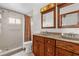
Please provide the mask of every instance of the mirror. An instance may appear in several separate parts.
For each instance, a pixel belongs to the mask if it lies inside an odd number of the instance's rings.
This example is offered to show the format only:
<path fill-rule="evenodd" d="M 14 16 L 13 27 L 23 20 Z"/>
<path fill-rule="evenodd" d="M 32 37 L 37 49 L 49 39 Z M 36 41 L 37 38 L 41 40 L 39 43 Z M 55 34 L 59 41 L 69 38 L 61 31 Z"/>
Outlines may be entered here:
<path fill-rule="evenodd" d="M 55 8 L 51 8 L 41 13 L 41 27 L 44 28 L 55 28 Z"/>
<path fill-rule="evenodd" d="M 59 13 L 58 14 L 59 18 L 58 16 L 59 20 L 58 18 L 58 24 L 59 28 L 79 28 L 79 4 L 76 3 L 76 4 L 67 5 L 67 6 L 60 8 L 58 10 Z"/>
<path fill-rule="evenodd" d="M 54 27 L 54 11 L 44 14 L 43 15 L 43 27 Z"/>
<path fill-rule="evenodd" d="M 76 28 L 74 27 L 79 27 L 79 13 L 73 13 L 71 14 L 72 13 L 69 14 L 65 15 L 67 14 L 61 15 L 62 25 L 62 27 L 65 28 L 65 27 L 68 28 L 74 28 L 72 27 Z"/>

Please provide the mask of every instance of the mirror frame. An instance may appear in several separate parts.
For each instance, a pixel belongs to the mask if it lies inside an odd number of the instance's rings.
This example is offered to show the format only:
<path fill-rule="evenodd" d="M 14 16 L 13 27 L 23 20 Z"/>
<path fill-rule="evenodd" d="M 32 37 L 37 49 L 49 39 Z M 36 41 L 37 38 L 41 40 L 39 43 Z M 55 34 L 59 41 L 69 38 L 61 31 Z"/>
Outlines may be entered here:
<path fill-rule="evenodd" d="M 68 13 L 62 14 L 61 14 L 60 18 L 61 16 L 61 21 L 63 21 L 62 16 L 69 15 L 70 14 L 79 13 L 79 10 L 74 10 L 76 11 L 72 11 Z M 64 25 L 66 26 L 62 26 L 62 28 L 79 28 L 79 26 L 73 25 Z"/>
<path fill-rule="evenodd" d="M 61 20 L 62 16 L 60 14 L 60 9 L 67 6 L 74 4 L 75 3 L 57 3 L 57 8 L 58 8 L 57 12 L 58 22 L 58 28 L 66 28 L 68 27 L 63 27 L 62 24 L 62 18 Z"/>
<path fill-rule="evenodd" d="M 41 12 L 41 28 L 43 29 L 47 29 L 45 28 L 49 29 L 52 28 L 56 28 L 56 4 L 54 4 L 54 7 L 43 12 Z M 54 11 L 53 15 L 54 13 L 54 19 L 51 20 L 55 20 L 54 21 L 53 25 L 55 26 L 47 27 L 43 27 L 43 15 L 47 13 Z"/>

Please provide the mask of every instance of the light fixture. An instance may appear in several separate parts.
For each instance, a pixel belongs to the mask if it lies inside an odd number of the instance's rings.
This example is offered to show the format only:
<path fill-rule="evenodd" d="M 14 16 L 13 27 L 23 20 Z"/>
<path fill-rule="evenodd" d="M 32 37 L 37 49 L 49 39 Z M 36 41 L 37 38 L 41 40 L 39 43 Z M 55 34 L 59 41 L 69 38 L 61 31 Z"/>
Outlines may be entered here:
<path fill-rule="evenodd" d="M 44 11 L 42 7 L 41 10 L 42 13 Z"/>
<path fill-rule="evenodd" d="M 54 4 L 52 3 L 49 5 L 52 7 L 54 7 Z"/>
<path fill-rule="evenodd" d="M 44 7 L 44 11 L 48 8 Z"/>
<path fill-rule="evenodd" d="M 51 3 L 46 6 L 40 9 L 42 10 L 39 11 L 43 12 L 49 9 L 54 7 L 54 3 Z"/>

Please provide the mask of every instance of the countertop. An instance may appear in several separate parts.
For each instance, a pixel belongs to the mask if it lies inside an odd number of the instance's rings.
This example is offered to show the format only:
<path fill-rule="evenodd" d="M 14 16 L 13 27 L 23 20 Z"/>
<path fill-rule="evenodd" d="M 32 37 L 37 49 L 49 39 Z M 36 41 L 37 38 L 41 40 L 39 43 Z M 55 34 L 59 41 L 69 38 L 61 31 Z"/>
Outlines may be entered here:
<path fill-rule="evenodd" d="M 77 39 L 78 40 L 74 39 L 67 39 L 69 38 L 65 39 L 67 38 L 62 38 L 61 33 L 57 33 L 47 34 L 37 33 L 33 35 L 40 36 L 50 38 L 54 39 L 59 40 L 70 42 L 79 44 L 79 40 Z"/>

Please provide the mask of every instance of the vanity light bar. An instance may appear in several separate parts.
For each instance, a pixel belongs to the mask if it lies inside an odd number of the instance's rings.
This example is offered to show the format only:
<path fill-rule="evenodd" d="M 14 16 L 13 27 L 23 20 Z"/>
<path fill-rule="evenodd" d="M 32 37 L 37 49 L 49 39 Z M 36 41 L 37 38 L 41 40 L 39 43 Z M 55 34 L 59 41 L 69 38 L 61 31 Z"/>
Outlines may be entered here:
<path fill-rule="evenodd" d="M 46 6 L 40 9 L 41 12 L 44 12 L 54 7 L 55 6 L 54 3 L 51 3 Z"/>

